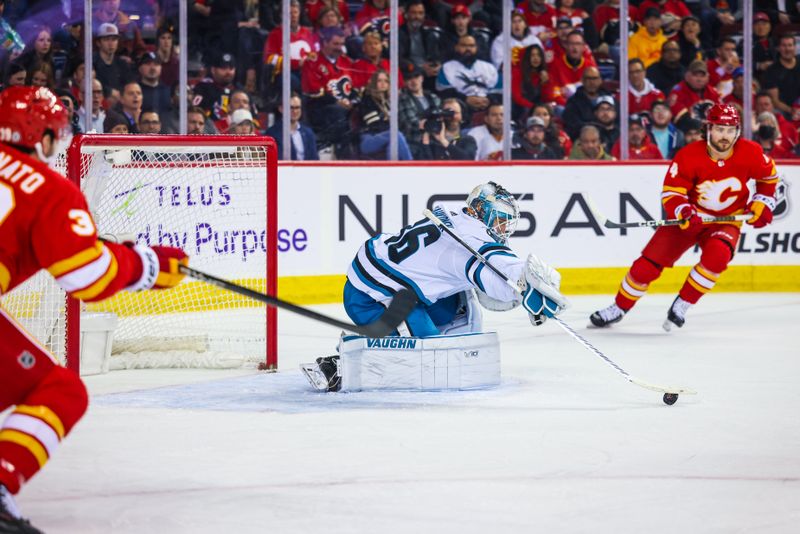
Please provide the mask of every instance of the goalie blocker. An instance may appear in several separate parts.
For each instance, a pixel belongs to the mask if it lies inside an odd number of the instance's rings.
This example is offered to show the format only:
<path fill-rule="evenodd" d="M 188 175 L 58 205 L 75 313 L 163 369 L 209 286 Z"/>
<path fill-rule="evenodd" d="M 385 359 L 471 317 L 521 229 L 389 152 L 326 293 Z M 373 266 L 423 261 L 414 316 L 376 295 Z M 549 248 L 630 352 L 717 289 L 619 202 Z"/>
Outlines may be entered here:
<path fill-rule="evenodd" d="M 314 387 L 323 391 L 412 390 L 424 391 L 428 390 L 469 389 L 495 386 L 500 383 L 500 353 L 498 336 L 495 332 L 436 336 L 423 338 L 405 337 L 372 338 L 360 336 L 342 336 L 338 347 L 339 355 L 318 359 L 316 363 L 301 364 L 301 369 Z"/>

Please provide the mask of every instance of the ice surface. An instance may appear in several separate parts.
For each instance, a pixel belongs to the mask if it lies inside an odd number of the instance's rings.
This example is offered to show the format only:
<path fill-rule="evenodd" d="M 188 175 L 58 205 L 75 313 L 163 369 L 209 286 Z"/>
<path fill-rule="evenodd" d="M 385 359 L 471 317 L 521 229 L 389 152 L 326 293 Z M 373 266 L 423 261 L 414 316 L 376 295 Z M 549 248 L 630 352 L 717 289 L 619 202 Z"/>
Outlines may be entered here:
<path fill-rule="evenodd" d="M 698 390 L 698 396 L 683 396 L 671 407 L 661 403 L 661 395 L 632 385 L 552 323 L 535 329 L 520 310 L 487 316 L 487 326 L 500 332 L 503 357 L 503 384 L 495 389 L 464 392 L 381 392 L 326 394 L 312 391 L 296 365 L 333 352 L 338 331 L 280 312 L 280 372 L 177 370 L 120 371 L 85 379 L 93 395 L 91 409 L 48 466 L 24 490 L 18 499 L 25 515 L 47 533 L 361 533 L 475 533 L 518 532 L 708 533 L 797 532 L 800 521 L 800 358 L 797 330 L 800 294 L 711 294 L 688 313 L 686 327 L 668 335 L 660 328 L 673 295 L 647 296 L 621 323 L 608 330 L 586 330 L 589 313 L 610 302 L 609 296 L 575 297 L 563 318 L 630 374 L 649 382 L 682 385 Z M 321 312 L 343 315 L 339 306 L 320 306 Z"/>

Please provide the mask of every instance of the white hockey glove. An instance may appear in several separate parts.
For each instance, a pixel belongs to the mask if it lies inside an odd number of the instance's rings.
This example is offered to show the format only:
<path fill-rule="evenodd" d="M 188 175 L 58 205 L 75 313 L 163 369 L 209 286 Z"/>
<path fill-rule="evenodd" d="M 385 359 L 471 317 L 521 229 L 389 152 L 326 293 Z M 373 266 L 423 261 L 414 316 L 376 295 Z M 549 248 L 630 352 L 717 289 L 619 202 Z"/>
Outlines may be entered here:
<path fill-rule="evenodd" d="M 563 311 L 568 305 L 568 301 L 559 291 L 561 278 L 560 274 L 537 257 L 532 254 L 528 256 L 526 268 L 523 274 L 524 278 L 520 280 L 520 285 L 525 284 L 522 303 L 524 308 L 528 311 L 531 322 L 535 327 L 544 323 L 547 317 L 554 317 Z"/>

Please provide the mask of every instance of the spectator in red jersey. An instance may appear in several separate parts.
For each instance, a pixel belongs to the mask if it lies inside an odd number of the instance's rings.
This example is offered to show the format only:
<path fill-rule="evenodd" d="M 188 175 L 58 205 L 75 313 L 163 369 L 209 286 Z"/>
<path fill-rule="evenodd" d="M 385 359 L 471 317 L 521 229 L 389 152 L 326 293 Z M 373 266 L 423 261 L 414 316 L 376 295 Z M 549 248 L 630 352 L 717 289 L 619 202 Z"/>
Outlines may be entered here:
<path fill-rule="evenodd" d="M 581 129 L 584 125 L 595 121 L 594 105 L 598 98 L 602 96 L 612 97 L 611 93 L 602 87 L 603 82 L 599 70 L 595 67 L 589 67 L 584 70 L 582 78 L 582 84 L 573 96 L 568 99 L 561 118 L 570 137 L 577 138 Z"/>
<path fill-rule="evenodd" d="M 540 103 L 533 108 L 531 115 L 542 119 L 545 124 L 545 139 L 548 145 L 555 148 L 560 159 L 570 154 L 573 144 L 572 139 L 560 126 L 554 119 L 554 113 L 550 104 Z"/>
<path fill-rule="evenodd" d="M 311 27 L 300 26 L 300 5 L 299 0 L 292 0 L 290 7 L 290 54 L 292 77 L 292 87 L 299 87 L 301 74 L 303 65 L 307 59 L 315 59 L 319 49 L 318 41 Z M 272 30 L 269 34 L 265 43 L 263 55 L 265 63 L 273 65 L 273 71 L 266 74 L 273 77 L 277 82 L 283 61 L 282 49 L 284 24 Z M 278 88 L 276 85 L 276 93 Z"/>
<path fill-rule="evenodd" d="M 646 78 L 652 82 L 659 90 L 668 95 L 674 87 L 684 79 L 685 69 L 680 60 L 681 56 L 680 48 L 677 42 L 673 41 L 666 41 L 662 47 L 661 59 L 647 68 L 646 74 Z"/>
<path fill-rule="evenodd" d="M 754 106 L 755 114 L 759 115 L 766 112 L 775 115 L 781 137 L 787 141 L 792 149 L 798 144 L 798 129 L 791 121 L 786 119 L 782 114 L 776 111 L 772 99 L 768 93 L 763 91 L 755 94 L 754 99 Z"/>
<path fill-rule="evenodd" d="M 777 121 L 776 116 L 770 112 L 763 112 L 758 115 L 757 120 L 758 127 L 755 132 L 755 139 L 761 146 L 765 153 L 774 159 L 786 159 L 795 158 L 795 154 L 792 151 L 790 143 L 782 137 Z"/>
<path fill-rule="evenodd" d="M 736 41 L 731 37 L 727 36 L 720 39 L 719 45 L 716 50 L 716 57 L 708 60 L 707 65 L 709 72 L 709 82 L 717 91 L 722 97 L 727 96 L 733 89 L 733 71 L 741 65 L 739 59 L 736 49 Z"/>
<path fill-rule="evenodd" d="M 617 46 L 619 42 L 619 31 L 620 9 L 619 0 L 606 0 L 596 7 L 592 13 L 592 17 L 600 42 L 608 46 Z M 638 10 L 636 6 L 629 4 L 628 11 L 628 26 L 631 31 L 636 31 L 636 23 L 639 19 Z"/>
<path fill-rule="evenodd" d="M 566 104 L 567 99 L 572 96 L 575 92 L 585 69 L 589 67 L 597 67 L 593 57 L 587 59 L 585 55 L 586 48 L 583 35 L 578 30 L 573 30 L 567 37 L 565 53 L 559 57 L 555 57 L 552 63 L 547 67 L 553 89 L 553 101 L 557 104 L 562 106 Z"/>
<path fill-rule="evenodd" d="M 708 84 L 708 71 L 705 61 L 699 59 L 692 62 L 687 69 L 683 82 L 679 83 L 671 92 L 668 99 L 674 117 L 674 121 L 680 128 L 682 120 L 689 118 L 704 119 L 706 110 L 712 105 L 719 104 L 721 100 L 715 89 Z"/>
<path fill-rule="evenodd" d="M 548 65 L 552 63 L 554 59 L 563 56 L 566 50 L 567 40 L 570 34 L 575 30 L 569 17 L 562 16 L 557 19 L 556 24 L 555 36 L 544 41 L 545 58 Z M 587 61 L 594 61 L 592 52 L 589 46 L 585 46 L 583 54 Z"/>
<path fill-rule="evenodd" d="M 781 113 L 792 114 L 791 104 L 800 97 L 800 62 L 797 58 L 796 49 L 796 37 L 790 33 L 780 37 L 778 47 L 779 58 L 766 72 L 764 77 L 765 81 L 763 88 L 769 93 L 773 100 L 774 105 Z"/>
<path fill-rule="evenodd" d="M 527 117 L 533 105 L 539 102 L 547 102 L 552 100 L 552 94 L 543 49 L 537 44 L 526 47 L 516 63 L 512 63 L 512 93 L 513 105 L 512 116 L 516 118 Z"/>
<path fill-rule="evenodd" d="M 681 26 L 682 19 L 693 15 L 682 0 L 644 0 L 639 6 L 639 13 L 643 14 L 650 8 L 654 8 L 658 9 L 662 16 L 663 28 L 666 35 L 674 35 Z"/>
<path fill-rule="evenodd" d="M 388 72 L 390 67 L 388 58 L 383 57 L 383 42 L 379 33 L 372 31 L 363 36 L 362 51 L 362 58 L 357 60 L 353 64 L 351 74 L 354 86 L 358 91 L 362 91 L 366 86 L 373 73 L 379 69 Z"/>
<path fill-rule="evenodd" d="M 516 8 L 521 10 L 525 15 L 527 22 L 533 33 L 543 40 L 553 37 L 557 12 L 555 8 L 544 1 L 546 0 L 525 0 L 517 4 Z"/>
<path fill-rule="evenodd" d="M 663 159 L 671 159 L 686 142 L 683 132 L 672 123 L 672 114 L 669 105 L 664 101 L 654 101 L 651 107 L 650 114 L 651 118 L 650 125 L 650 134 Z"/>
<path fill-rule="evenodd" d="M 693 16 L 683 18 L 678 36 L 678 41 L 681 51 L 681 61 L 684 66 L 688 66 L 693 60 L 706 60 L 706 55 L 700 37 L 701 29 L 699 19 Z"/>
<path fill-rule="evenodd" d="M 629 41 L 628 58 L 637 58 L 641 60 L 646 68 L 660 59 L 662 46 L 667 40 L 661 28 L 661 18 L 658 9 L 654 8 L 648 8 L 643 18 L 643 23 Z"/>
<path fill-rule="evenodd" d="M 354 19 L 359 32 L 365 32 L 365 26 L 370 25 L 379 31 L 387 43 L 390 22 L 389 18 L 390 12 L 389 0 L 364 0 L 364 5 L 356 14 Z M 404 21 L 402 14 L 400 14 L 398 24 L 402 25 Z"/>
<path fill-rule="evenodd" d="M 179 58 L 174 45 L 174 28 L 170 25 L 164 25 L 158 29 L 157 35 L 156 54 L 162 65 L 161 74 L 161 82 L 171 89 L 178 85 L 179 77 Z"/>
<path fill-rule="evenodd" d="M 444 61 L 455 58 L 455 47 L 461 37 L 467 35 L 474 37 L 478 47 L 477 52 L 477 58 L 484 61 L 490 61 L 490 43 L 484 32 L 475 32 L 471 27 L 472 18 L 469 9 L 465 6 L 458 5 L 452 8 L 450 23 L 446 27 L 441 39 L 440 50 Z M 421 3 L 421 0 L 415 0 L 411 3 Z"/>
<path fill-rule="evenodd" d="M 644 65 L 641 59 L 632 59 L 628 62 L 629 72 L 629 113 L 649 114 L 652 103 L 656 101 L 665 99 L 664 93 L 654 86 L 646 77 L 646 73 Z"/>
<path fill-rule="evenodd" d="M 335 27 L 319 30 L 322 41 L 320 53 L 315 60 L 308 59 L 304 64 L 302 71 L 302 88 L 307 101 L 308 116 L 321 144 L 341 141 L 346 135 L 349 129 L 349 114 L 357 98 L 357 94 L 354 90 L 351 71 L 353 61 L 343 53 L 345 38 L 344 31 Z"/>
<path fill-rule="evenodd" d="M 511 21 L 511 47 L 510 54 L 512 65 L 517 64 L 520 56 L 525 48 L 532 45 L 539 45 L 544 51 L 544 46 L 539 38 L 532 32 L 528 26 L 523 11 L 516 9 L 512 12 Z M 504 52 L 507 47 L 504 40 L 504 36 L 501 32 L 494 40 L 491 47 L 491 58 L 492 62 L 499 71 L 503 61 Z"/>
<path fill-rule="evenodd" d="M 305 5 L 305 11 L 309 20 L 314 24 L 316 29 L 320 29 L 317 23 L 321 9 L 328 7 L 334 9 L 338 14 L 344 24 L 349 23 L 349 9 L 346 0 L 306 0 Z"/>
<path fill-rule="evenodd" d="M 398 44 L 400 57 L 411 62 L 422 71 L 425 77 L 425 85 L 432 88 L 435 84 L 435 80 L 441 68 L 442 57 L 439 40 L 439 28 L 429 28 L 425 26 L 426 14 L 424 3 L 420 0 L 413 0 L 407 4 L 405 15 L 405 22 L 399 27 Z"/>
<path fill-rule="evenodd" d="M 629 115 L 629 126 L 628 130 L 629 142 L 629 160 L 658 160 L 663 158 L 657 146 L 653 143 L 648 134 L 645 121 L 643 116 L 638 114 Z M 611 150 L 611 155 L 618 159 L 621 157 L 621 140 L 618 139 Z"/>

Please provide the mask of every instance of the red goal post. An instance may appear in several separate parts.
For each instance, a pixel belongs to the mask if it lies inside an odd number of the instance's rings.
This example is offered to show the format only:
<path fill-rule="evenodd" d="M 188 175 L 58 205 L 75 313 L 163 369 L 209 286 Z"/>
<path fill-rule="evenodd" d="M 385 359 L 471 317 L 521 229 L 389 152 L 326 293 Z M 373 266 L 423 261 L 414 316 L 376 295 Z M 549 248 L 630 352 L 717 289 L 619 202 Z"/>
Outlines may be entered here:
<path fill-rule="evenodd" d="M 136 238 L 144 244 L 172 244 L 186 248 L 192 265 L 219 276 L 232 279 L 271 295 L 277 295 L 277 149 L 273 138 L 262 136 L 205 135 L 124 135 L 90 134 L 75 137 L 66 154 L 66 176 L 84 190 L 101 236 L 108 233 Z M 263 356 L 258 358 L 260 368 L 277 369 L 277 314 L 275 309 L 259 303 L 242 302 L 242 298 L 201 287 L 203 283 L 187 279 L 181 285 L 197 287 L 196 293 L 180 294 L 174 290 L 141 293 L 158 294 L 156 299 L 135 302 L 133 293 L 121 294 L 98 305 L 84 305 L 68 297 L 66 306 L 65 359 L 68 367 L 78 371 L 80 364 L 80 316 L 82 307 L 115 313 L 134 322 L 143 322 L 128 341 L 133 347 L 151 334 L 165 322 L 166 327 L 149 342 L 156 351 L 163 347 L 173 350 L 184 342 L 206 348 L 215 343 L 226 353 L 228 345 L 249 344 L 263 342 Z M 263 333 L 246 334 L 247 343 L 233 337 L 232 328 L 242 323 L 245 308 L 263 309 Z M 219 326 L 223 331 L 221 340 L 211 340 L 211 330 Z M 184 335 L 187 325 L 199 327 L 199 334 Z M 153 313 L 156 319 L 149 325 L 139 314 Z M 237 230 L 225 229 L 239 223 L 244 228 Z M 135 212 L 131 207 L 132 201 L 141 204 Z M 189 319 L 181 318 L 181 314 L 192 315 Z M 193 225 L 195 240 L 190 239 Z"/>

